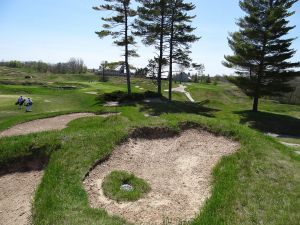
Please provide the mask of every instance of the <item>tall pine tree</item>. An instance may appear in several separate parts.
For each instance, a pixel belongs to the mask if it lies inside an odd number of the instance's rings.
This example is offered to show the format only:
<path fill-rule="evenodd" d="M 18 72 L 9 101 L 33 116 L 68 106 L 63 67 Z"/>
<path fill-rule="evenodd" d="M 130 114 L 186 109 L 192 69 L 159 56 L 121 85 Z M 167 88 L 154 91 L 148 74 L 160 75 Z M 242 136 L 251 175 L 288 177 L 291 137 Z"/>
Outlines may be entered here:
<path fill-rule="evenodd" d="M 288 18 L 296 12 L 291 11 L 292 6 L 299 0 L 243 0 L 239 2 L 241 8 L 247 15 L 236 23 L 240 27 L 239 31 L 231 34 L 228 40 L 230 46 L 234 53 L 232 56 L 225 56 L 225 62 L 222 63 L 227 67 L 236 69 L 238 77 L 232 80 L 237 86 L 249 96 L 253 97 L 253 111 L 257 113 L 259 98 L 265 96 L 277 96 L 283 93 L 292 91 L 289 81 L 299 75 L 299 71 L 295 71 L 295 68 L 300 66 L 299 62 L 294 63 L 289 61 L 292 58 L 296 51 L 290 47 L 295 39 L 285 37 L 295 26 L 289 26 Z"/>
<path fill-rule="evenodd" d="M 190 48 L 190 44 L 198 40 L 199 38 L 191 33 L 196 29 L 191 26 L 192 21 L 195 17 L 188 14 L 191 11 L 195 9 L 195 5 L 191 3 L 185 3 L 184 0 L 169 0 L 168 3 L 169 12 L 168 23 L 169 28 L 170 26 L 169 41 L 169 100 L 172 100 L 172 92 L 173 70 L 173 63 L 176 63 L 182 66 L 190 67 L 191 63 L 191 58 L 190 60 L 189 54 L 191 53 Z"/>
<path fill-rule="evenodd" d="M 150 46 L 154 45 L 157 50 L 159 51 L 157 59 L 158 59 L 158 67 L 157 78 L 158 94 L 162 95 L 161 81 L 162 77 L 162 71 L 163 65 L 165 65 L 167 60 L 164 54 L 166 50 L 167 46 L 167 36 L 169 33 L 169 28 L 167 25 L 167 18 L 169 14 L 168 3 L 169 0 L 136 0 L 142 5 L 138 7 L 138 19 L 136 19 L 135 24 L 136 31 L 135 34 L 139 36 L 143 37 L 143 43 Z"/>
<path fill-rule="evenodd" d="M 108 4 L 104 4 L 97 7 L 92 8 L 96 10 L 101 10 L 113 12 L 114 16 L 103 18 L 101 19 L 105 22 L 103 25 L 103 30 L 95 33 L 101 38 L 105 37 L 110 36 L 114 39 L 114 44 L 121 47 L 124 47 L 124 62 L 126 70 L 127 86 L 128 94 L 131 94 L 131 86 L 130 77 L 129 56 L 137 56 L 135 49 L 129 49 L 129 45 L 135 45 L 136 43 L 133 36 L 130 31 L 131 22 L 130 24 L 130 18 L 136 16 L 136 11 L 130 8 L 131 0 L 104 0 Z"/>

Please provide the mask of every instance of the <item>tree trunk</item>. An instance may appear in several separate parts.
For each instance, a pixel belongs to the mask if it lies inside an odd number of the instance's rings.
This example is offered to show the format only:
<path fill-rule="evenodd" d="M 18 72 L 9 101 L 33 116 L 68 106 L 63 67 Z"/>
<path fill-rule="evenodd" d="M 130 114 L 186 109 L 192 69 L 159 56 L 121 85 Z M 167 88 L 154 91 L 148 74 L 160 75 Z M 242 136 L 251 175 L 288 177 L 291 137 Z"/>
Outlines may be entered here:
<path fill-rule="evenodd" d="M 253 102 L 253 106 L 252 111 L 254 112 L 258 112 L 258 106 L 259 98 L 258 97 L 254 97 Z"/>
<path fill-rule="evenodd" d="M 172 101 L 172 89 L 173 73 L 173 47 L 174 31 L 174 19 L 175 7 L 173 6 L 172 10 L 171 27 L 170 45 L 170 49 L 169 64 L 169 101 Z"/>
<path fill-rule="evenodd" d="M 105 70 L 105 68 L 103 64 L 102 75 L 102 82 L 104 82 Z"/>
<path fill-rule="evenodd" d="M 128 60 L 128 16 L 127 7 L 124 2 L 125 18 L 125 63 L 126 71 L 127 83 L 127 87 L 128 95 L 131 95 L 131 89 L 130 72 Z"/>
<path fill-rule="evenodd" d="M 258 105 L 260 93 L 260 88 L 262 76 L 264 75 L 264 71 L 265 55 L 266 44 L 267 42 L 266 35 L 264 35 L 262 50 L 262 53 L 260 62 L 258 72 L 256 85 L 255 89 L 255 95 L 253 101 L 253 106 L 252 111 L 254 112 L 258 112 Z M 252 75 L 252 71 L 251 69 L 251 73 Z"/>
<path fill-rule="evenodd" d="M 158 93 L 161 97 L 162 96 L 161 83 L 162 72 L 163 54 L 163 47 L 164 31 L 165 13 L 164 15 L 165 5 L 166 4 L 162 3 L 164 4 L 162 8 L 161 9 L 161 16 L 160 33 L 160 48 L 159 46 L 160 51 L 159 60 L 157 81 L 158 89 Z"/>

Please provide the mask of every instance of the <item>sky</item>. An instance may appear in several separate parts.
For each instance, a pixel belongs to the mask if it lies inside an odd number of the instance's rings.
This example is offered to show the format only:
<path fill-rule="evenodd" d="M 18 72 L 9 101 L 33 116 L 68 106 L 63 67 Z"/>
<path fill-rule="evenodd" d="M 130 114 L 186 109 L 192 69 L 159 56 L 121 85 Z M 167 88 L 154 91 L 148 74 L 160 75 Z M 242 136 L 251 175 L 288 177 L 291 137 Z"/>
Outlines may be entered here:
<path fill-rule="evenodd" d="M 55 63 L 68 61 L 70 57 L 82 58 L 89 68 L 98 68 L 101 62 L 105 60 L 110 61 L 118 61 L 122 60 L 120 49 L 112 44 L 111 38 L 99 39 L 94 32 L 101 29 L 101 17 L 108 14 L 93 10 L 92 6 L 100 5 L 103 1 L 99 0 L 8 0 L 0 0 L 0 60 L 13 60 L 28 61 L 32 60 L 36 61 L 41 60 L 45 62 Z M 225 55 L 232 54 L 227 42 L 228 33 L 238 29 L 235 23 L 238 18 L 244 15 L 238 4 L 238 0 L 190 0 L 197 6 L 193 13 L 197 16 L 192 25 L 197 28 L 195 34 L 202 38 L 192 46 L 192 58 L 195 63 L 204 63 L 206 70 L 204 72 L 213 76 L 217 74 L 231 74 L 235 72 L 224 67 L 221 63 Z M 141 43 L 137 45 L 140 57 L 131 59 L 131 64 L 140 67 L 145 67 L 149 59 L 153 58 L 155 54 L 153 48 L 145 47 Z M 300 36 L 300 0 L 293 8 L 297 13 L 289 19 L 292 25 L 298 25 L 290 34 L 291 38 Z M 292 47 L 298 51 L 293 60 L 300 61 L 300 38 L 294 42 Z"/>

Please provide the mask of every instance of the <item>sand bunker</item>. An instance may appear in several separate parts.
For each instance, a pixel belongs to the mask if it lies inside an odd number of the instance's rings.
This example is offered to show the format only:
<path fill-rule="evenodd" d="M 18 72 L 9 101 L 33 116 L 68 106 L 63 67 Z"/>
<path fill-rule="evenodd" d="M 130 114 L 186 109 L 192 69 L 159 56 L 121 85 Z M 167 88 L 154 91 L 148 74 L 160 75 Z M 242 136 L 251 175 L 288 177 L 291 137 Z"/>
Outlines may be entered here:
<path fill-rule="evenodd" d="M 31 159 L 23 162 L 19 161 L 12 164 L 10 168 L 4 168 L 0 170 L 0 224 L 10 225 L 16 224 L 20 225 L 24 225 L 31 224 L 31 205 L 35 191 L 40 182 L 42 178 L 43 173 L 43 169 L 46 164 L 47 159 Z"/>
<path fill-rule="evenodd" d="M 195 101 L 192 97 L 190 93 L 187 91 L 186 90 L 186 86 L 180 84 L 177 88 L 172 88 L 172 91 L 177 92 L 184 93 L 188 99 L 192 102 L 196 102 Z M 169 92 L 169 90 L 165 90 L 165 92 Z"/>
<path fill-rule="evenodd" d="M 92 207 L 97 208 L 103 208 L 111 215 L 118 215 L 133 223 L 140 224 L 161 224 L 168 219 L 173 225 L 178 222 L 187 221 L 193 218 L 198 214 L 206 199 L 210 196 L 211 188 L 211 173 L 213 168 L 221 158 L 222 156 L 231 154 L 239 148 L 239 144 L 223 137 L 216 136 L 205 131 L 200 131 L 194 129 L 185 131 L 178 136 L 170 138 L 152 140 L 142 139 L 130 139 L 124 144 L 116 148 L 109 159 L 94 168 L 84 182 L 85 188 L 89 195 L 89 200 Z M 118 203 L 105 197 L 103 194 L 101 186 L 104 177 L 114 170 L 124 170 L 132 173 L 148 182 L 152 189 L 146 197 L 135 202 L 125 203 Z"/>
<path fill-rule="evenodd" d="M 95 114 L 91 113 L 72 113 L 74 114 L 70 114 L 53 117 L 50 118 L 40 119 L 24 123 L 14 126 L 2 132 L 0 132 L 0 138 L 3 137 L 22 135 L 23 135 L 45 131 L 56 130 L 61 130 L 67 127 L 67 124 L 73 120 L 80 118 L 87 117 L 96 116 Z M 112 115 L 112 113 L 107 113 L 109 114 L 97 115 L 99 116 L 106 117 Z"/>
<path fill-rule="evenodd" d="M 5 175 L 0 178 L 0 224 L 14 224 L 23 225 L 30 224 L 31 218 L 31 205 L 33 197 L 35 190 L 40 182 L 42 177 L 43 173 L 42 171 L 32 171 L 28 172 L 19 172 Z"/>
<path fill-rule="evenodd" d="M 23 162 L 19 165 L 12 165 L 11 168 L 4 170 L 0 170 L 0 224 L 10 225 L 11 224 L 26 225 L 31 223 L 31 205 L 34 193 L 42 178 L 43 174 L 44 163 L 43 160 L 35 159 L 37 160 Z M 0 137 L 19 135 L 49 130 L 64 129 L 70 121 L 84 117 L 95 116 L 95 114 L 89 113 L 75 113 L 77 114 L 72 114 L 37 120 L 17 125 L 7 130 L 0 133 Z M 98 115 L 104 117 L 112 115 L 112 113 L 100 115 Z"/>
<path fill-rule="evenodd" d="M 122 105 L 118 102 L 114 101 L 108 101 L 110 102 L 106 102 L 104 105 L 104 106 L 109 107 L 116 107 Z"/>

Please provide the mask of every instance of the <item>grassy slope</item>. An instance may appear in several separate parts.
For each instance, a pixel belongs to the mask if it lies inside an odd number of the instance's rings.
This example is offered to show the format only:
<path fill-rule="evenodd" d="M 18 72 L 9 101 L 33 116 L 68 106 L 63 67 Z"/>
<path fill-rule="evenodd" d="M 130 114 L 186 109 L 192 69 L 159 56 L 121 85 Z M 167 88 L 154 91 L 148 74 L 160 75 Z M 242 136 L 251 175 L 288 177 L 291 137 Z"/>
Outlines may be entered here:
<path fill-rule="evenodd" d="M 194 84 L 188 85 L 188 90 L 196 101 L 205 102 L 207 101 L 206 105 L 220 110 L 216 115 L 218 117 L 224 119 L 228 119 L 232 121 L 239 122 L 241 117 L 237 113 L 248 109 L 248 110 L 252 108 L 252 102 L 249 98 L 239 91 L 237 87 L 229 83 L 221 83 L 217 85 L 209 84 Z M 259 106 L 260 111 L 265 112 L 275 113 L 282 114 L 295 117 L 300 119 L 300 106 L 294 105 L 282 104 L 274 103 L 273 101 L 265 100 L 261 99 Z"/>
<path fill-rule="evenodd" d="M 253 128 L 261 131 L 296 136 L 300 136 L 299 126 L 300 128 L 300 106 L 298 105 L 279 104 L 272 101 L 261 99 L 259 105 L 260 113 L 254 113 L 249 110 L 252 108 L 252 100 L 240 92 L 236 87 L 226 83 L 222 83 L 216 86 L 211 84 L 192 84 L 188 86 L 188 89 L 195 100 L 201 102 L 204 106 L 213 108 L 217 111 L 214 114 L 215 117 L 229 121 L 247 125 Z"/>
<path fill-rule="evenodd" d="M 128 135 L 129 130 L 143 126 L 166 126 L 179 130 L 178 123 L 185 121 L 193 121 L 215 133 L 224 135 L 240 141 L 241 145 L 240 151 L 229 157 L 224 158 L 214 170 L 214 185 L 213 194 L 205 206 L 202 212 L 192 224 L 297 224 L 300 218 L 299 214 L 300 166 L 299 162 L 300 157 L 293 153 L 291 149 L 282 145 L 270 138 L 239 124 L 242 114 L 233 112 L 246 110 L 250 104 L 249 100 L 239 94 L 223 92 L 227 90 L 232 91 L 227 85 L 219 86 L 194 85 L 190 86 L 193 97 L 200 101 L 210 99 L 210 103 L 191 104 L 178 101 L 167 104 L 146 104 L 134 106 L 121 107 L 122 116 L 117 116 L 109 118 L 86 118 L 73 121 L 68 128 L 62 131 L 47 132 L 13 138 L 6 138 L 0 139 L 1 157 L 2 162 L 7 162 L 11 159 L 29 154 L 33 151 L 53 151 L 52 155 L 41 184 L 35 196 L 34 209 L 34 224 L 124 224 L 121 218 L 112 218 L 100 209 L 91 209 L 81 182 L 83 177 L 94 162 L 107 156 L 112 150 L 114 145 Z M 297 106 L 289 106 L 289 111 L 277 104 L 266 102 L 262 106 L 265 110 L 276 109 L 278 113 L 292 115 L 299 118 L 299 112 Z M 90 102 L 94 101 L 94 97 L 83 93 L 84 89 L 72 90 Z M 33 117 L 17 115 L 12 117 L 8 116 L 4 117 L 4 122 L 13 118 L 19 121 Z M 146 111 L 150 111 L 160 115 L 160 118 L 147 118 L 143 115 Z M 45 93 L 48 89 L 39 87 L 37 93 L 51 98 L 52 93 Z M 75 110 L 98 110 L 97 105 L 90 108 L 86 106 L 78 109 L 76 105 Z M 4 103 L 0 99 L 1 110 L 14 111 L 13 109 L 7 109 Z M 118 83 L 113 80 L 104 85 L 118 87 Z M 90 90 L 94 90 L 103 85 L 91 84 Z M 2 94 L 7 95 L 13 94 L 12 90 L 7 90 Z M 36 114 L 37 117 L 45 115 L 42 110 Z M 0 127 L 4 128 L 8 124 L 2 123 Z M 66 99 L 65 106 L 70 104 Z M 211 108 L 218 109 L 218 111 L 211 110 Z M 9 85 L 8 89 L 15 88 Z M 35 110 L 39 110 L 37 104 Z"/>

